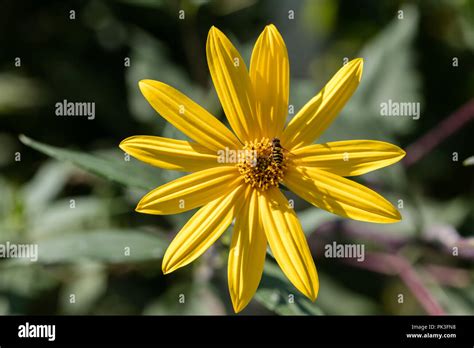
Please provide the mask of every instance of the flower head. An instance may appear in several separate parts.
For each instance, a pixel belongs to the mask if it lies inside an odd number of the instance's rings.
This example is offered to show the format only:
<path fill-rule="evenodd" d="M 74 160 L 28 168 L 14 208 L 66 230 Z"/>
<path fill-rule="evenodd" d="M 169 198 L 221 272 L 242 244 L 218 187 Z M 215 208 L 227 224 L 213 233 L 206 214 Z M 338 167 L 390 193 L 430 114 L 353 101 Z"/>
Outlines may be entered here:
<path fill-rule="evenodd" d="M 331 123 L 358 86 L 362 74 L 363 62 L 361 58 L 355 59 L 343 66 L 321 91 L 302 108 L 285 127 L 289 95 L 289 61 L 284 41 L 275 26 L 268 25 L 258 39 L 252 53 L 249 72 L 239 53 L 226 36 L 215 27 L 210 29 L 207 41 L 207 60 L 214 85 L 232 131 L 203 108 L 175 89 L 161 82 L 149 80 L 140 81 L 139 86 L 144 96 L 159 114 L 194 141 L 184 141 L 152 136 L 133 136 L 121 142 L 120 147 L 134 157 L 155 166 L 192 173 L 154 189 L 143 197 L 136 208 L 138 212 L 153 214 L 174 214 L 200 207 L 175 237 L 165 253 L 162 266 L 164 273 L 169 273 L 190 263 L 206 251 L 235 220 L 228 262 L 228 283 L 234 311 L 241 311 L 250 301 L 260 282 L 268 244 L 274 257 L 284 273 L 297 289 L 313 301 L 317 298 L 319 286 L 316 269 L 302 229 L 294 210 L 278 187 L 283 184 L 298 195 L 317 207 L 347 218 L 378 223 L 391 223 L 401 220 L 399 212 L 384 198 L 368 188 L 344 177 L 363 174 L 399 161 L 406 154 L 399 147 L 384 142 L 365 140 L 338 141 L 321 144 L 312 144 Z M 222 155 L 233 151 L 239 155 L 223 159 Z"/>

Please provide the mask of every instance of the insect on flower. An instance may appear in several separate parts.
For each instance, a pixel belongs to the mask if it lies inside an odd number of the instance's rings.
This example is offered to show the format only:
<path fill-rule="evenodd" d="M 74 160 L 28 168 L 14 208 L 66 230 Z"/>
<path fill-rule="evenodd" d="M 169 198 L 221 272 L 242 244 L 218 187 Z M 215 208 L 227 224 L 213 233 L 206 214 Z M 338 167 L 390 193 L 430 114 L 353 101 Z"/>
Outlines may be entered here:
<path fill-rule="evenodd" d="M 285 43 L 275 26 L 268 25 L 255 43 L 248 71 L 239 53 L 226 36 L 214 26 L 210 29 L 207 41 L 207 60 L 213 82 L 225 114 L 233 132 L 203 108 L 175 89 L 161 82 L 148 80 L 139 81 L 139 86 L 144 96 L 158 113 L 194 141 L 184 141 L 152 136 L 133 136 L 121 142 L 120 147 L 129 154 L 145 162 L 162 168 L 192 173 L 154 189 L 143 197 L 138 204 L 136 211 L 149 214 L 174 214 L 193 209 L 200 208 L 182 228 L 171 243 L 163 258 L 162 268 L 165 275 L 192 262 L 206 251 L 235 220 L 228 262 L 228 286 L 234 309 L 238 313 L 248 304 L 258 287 L 262 274 L 268 245 L 283 272 L 296 288 L 313 301 L 317 298 L 319 284 L 315 264 L 296 214 L 279 188 L 283 185 L 313 205 L 343 217 L 375 223 L 394 223 L 402 218 L 392 204 L 372 190 L 347 178 L 387 166 L 400 160 L 406 153 L 396 146 L 381 141 L 353 140 L 313 144 L 331 123 L 358 86 L 362 75 L 363 60 L 358 57 L 342 67 L 319 93 L 306 104 L 286 125 L 289 93 L 289 62 Z M 218 161 L 218 152 L 224 149 L 252 153 L 251 159 L 243 155 L 235 164 Z"/>
<path fill-rule="evenodd" d="M 282 147 L 281 143 L 279 138 L 274 137 L 272 140 L 272 158 L 280 167 L 283 163 L 285 155 L 286 156 L 288 156 L 288 154 L 292 154 L 290 153 L 292 152 Z M 286 155 L 283 154 L 286 153 Z"/>

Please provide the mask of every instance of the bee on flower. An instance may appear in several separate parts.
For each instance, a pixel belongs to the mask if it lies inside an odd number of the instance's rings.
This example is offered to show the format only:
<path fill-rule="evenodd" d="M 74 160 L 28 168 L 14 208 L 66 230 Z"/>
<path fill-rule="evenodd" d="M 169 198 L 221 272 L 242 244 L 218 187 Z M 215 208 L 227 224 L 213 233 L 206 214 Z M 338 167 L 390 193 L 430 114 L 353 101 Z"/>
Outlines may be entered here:
<path fill-rule="evenodd" d="M 231 130 L 203 108 L 171 86 L 152 80 L 139 81 L 140 89 L 147 100 L 160 115 L 194 141 L 184 141 L 152 136 L 133 136 L 121 142 L 120 147 L 135 158 L 161 168 L 192 173 L 154 189 L 142 198 L 135 209 L 139 212 L 150 214 L 174 214 L 193 209 L 200 208 L 177 234 L 165 253 L 162 265 L 163 272 L 167 274 L 192 262 L 206 251 L 235 220 L 228 261 L 228 286 L 234 309 L 237 313 L 247 306 L 258 287 L 262 274 L 268 245 L 281 270 L 296 288 L 313 301 L 317 298 L 319 286 L 316 268 L 296 213 L 280 190 L 282 184 L 312 205 L 347 218 L 376 223 L 394 223 L 402 218 L 393 205 L 374 191 L 347 178 L 365 173 L 393 164 L 404 157 L 405 152 L 398 147 L 381 141 L 361 140 L 338 141 L 321 144 L 314 143 L 329 126 L 357 88 L 362 76 L 363 62 L 361 58 L 354 59 L 342 67 L 318 94 L 314 97 L 286 124 L 289 94 L 289 60 L 285 44 L 275 25 L 268 25 L 255 43 L 248 71 L 240 54 L 225 35 L 214 26 L 210 29 L 207 41 L 207 60 L 212 80 Z M 223 149 L 246 150 L 256 154 L 254 159 L 228 163 L 217 160 L 217 153 Z"/>

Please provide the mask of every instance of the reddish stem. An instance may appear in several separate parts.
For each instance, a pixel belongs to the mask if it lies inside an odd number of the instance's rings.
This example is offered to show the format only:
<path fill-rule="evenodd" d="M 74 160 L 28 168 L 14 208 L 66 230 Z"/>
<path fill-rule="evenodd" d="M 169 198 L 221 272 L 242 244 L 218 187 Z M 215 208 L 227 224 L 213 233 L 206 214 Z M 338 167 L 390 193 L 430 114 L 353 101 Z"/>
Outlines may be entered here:
<path fill-rule="evenodd" d="M 423 282 L 416 271 L 405 258 L 398 255 L 393 255 L 381 253 L 372 253 L 366 253 L 366 258 L 364 262 L 357 262 L 352 259 L 348 259 L 345 261 L 352 264 L 352 265 L 378 272 L 391 275 L 398 274 L 402 280 L 428 314 L 433 315 L 443 315 L 445 312 L 423 283 Z"/>
<path fill-rule="evenodd" d="M 474 100 L 473 98 L 457 110 L 420 138 L 406 148 L 407 155 L 403 161 L 406 167 L 411 166 L 425 156 L 443 141 L 461 128 L 470 121 L 474 119 Z"/>

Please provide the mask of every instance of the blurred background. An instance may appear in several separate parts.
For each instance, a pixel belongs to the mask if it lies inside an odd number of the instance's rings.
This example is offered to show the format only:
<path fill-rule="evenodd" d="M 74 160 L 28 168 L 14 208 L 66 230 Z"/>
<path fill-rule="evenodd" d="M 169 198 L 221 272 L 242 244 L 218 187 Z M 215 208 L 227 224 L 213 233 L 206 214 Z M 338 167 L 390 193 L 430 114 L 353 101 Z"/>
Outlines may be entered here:
<path fill-rule="evenodd" d="M 288 282 L 269 255 L 260 288 L 244 314 L 474 314 L 474 212 L 473 157 L 474 79 L 474 1 L 360 1 L 154 0 L 90 1 L 4 1 L 0 17 L 0 242 L 39 244 L 39 261 L 0 258 L 0 314 L 232 314 L 226 274 L 230 230 L 198 261 L 168 276 L 161 275 L 161 258 L 168 243 L 193 212 L 170 216 L 154 216 L 134 213 L 136 202 L 150 189 L 184 174 L 152 168 L 127 157 L 116 145 L 127 136 L 144 134 L 186 139 L 181 133 L 156 114 L 138 91 L 139 79 L 156 79 L 176 87 L 223 120 L 223 114 L 209 76 L 205 54 L 207 31 L 215 24 L 235 43 L 248 65 L 253 44 L 266 24 L 275 23 L 286 42 L 290 58 L 291 90 L 290 102 L 297 112 L 349 58 L 365 57 L 364 73 L 359 89 L 320 141 L 355 139 L 375 139 L 391 142 L 407 150 L 406 161 L 354 179 L 377 190 L 399 208 L 404 221 L 391 225 L 377 225 L 341 219 L 311 206 L 286 192 L 294 201 L 319 271 L 321 287 L 319 297 L 314 304 L 302 297 Z M 331 242 L 365 244 L 365 262 L 324 257 L 324 246 Z M 55 116 L 55 103 L 64 101 L 95 102 L 95 119 Z M 421 118 L 380 116 L 380 103 L 389 101 L 421 103 Z"/>

